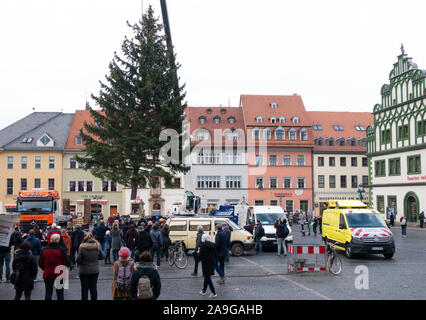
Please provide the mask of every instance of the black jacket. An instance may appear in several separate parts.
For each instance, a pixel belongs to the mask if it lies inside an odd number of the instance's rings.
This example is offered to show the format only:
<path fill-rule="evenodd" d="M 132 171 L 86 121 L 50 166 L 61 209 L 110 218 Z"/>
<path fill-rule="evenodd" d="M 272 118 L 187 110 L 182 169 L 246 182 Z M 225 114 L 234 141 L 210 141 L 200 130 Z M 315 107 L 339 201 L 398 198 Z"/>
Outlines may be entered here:
<path fill-rule="evenodd" d="M 136 245 L 138 249 L 139 253 L 141 253 L 145 251 L 149 251 L 152 247 L 152 240 L 149 233 L 144 230 L 140 232 L 139 232 L 137 237 L 136 240 Z"/>
<path fill-rule="evenodd" d="M 197 253 L 197 252 L 200 248 L 202 235 L 205 233 L 202 231 L 198 231 L 196 241 L 195 253 Z"/>
<path fill-rule="evenodd" d="M 229 240 L 228 236 L 225 231 L 221 230 L 216 235 L 215 241 L 216 247 L 216 256 L 221 257 L 225 257 L 227 253 L 227 250 L 229 250 L 229 243 L 228 245 Z"/>
<path fill-rule="evenodd" d="M 153 295 L 152 300 L 156 300 L 159 296 L 161 291 L 161 283 L 160 276 L 158 272 L 157 267 L 151 262 L 138 262 L 136 266 L 135 270 L 132 275 L 131 280 L 130 290 L 132 298 L 137 299 L 137 288 L 139 279 L 145 275 L 150 279 L 151 287 L 152 287 Z"/>
<path fill-rule="evenodd" d="M 109 228 L 104 225 L 101 224 L 94 229 L 94 233 L 95 237 L 98 242 L 103 243 L 105 242 L 105 234 L 108 229 L 109 231 Z"/>
<path fill-rule="evenodd" d="M 216 253 L 216 246 L 213 242 L 205 241 L 207 242 L 202 242 L 200 245 L 200 253 L 198 257 L 199 259 L 202 263 L 202 268 L 203 276 L 210 275 L 214 275 L 214 261 Z"/>
<path fill-rule="evenodd" d="M 17 281 L 15 285 L 16 290 L 24 291 L 28 291 L 33 290 L 34 286 L 34 279 L 37 275 L 38 267 L 35 259 L 30 252 L 25 250 L 20 249 L 16 252 L 14 260 L 12 264 L 12 269 L 15 275 L 19 269 L 19 276 L 17 277 Z"/>
<path fill-rule="evenodd" d="M 76 230 L 72 232 L 72 236 L 71 238 L 72 242 L 71 249 L 77 251 L 78 251 L 79 248 L 83 240 L 84 236 L 84 232 L 81 230 Z"/>

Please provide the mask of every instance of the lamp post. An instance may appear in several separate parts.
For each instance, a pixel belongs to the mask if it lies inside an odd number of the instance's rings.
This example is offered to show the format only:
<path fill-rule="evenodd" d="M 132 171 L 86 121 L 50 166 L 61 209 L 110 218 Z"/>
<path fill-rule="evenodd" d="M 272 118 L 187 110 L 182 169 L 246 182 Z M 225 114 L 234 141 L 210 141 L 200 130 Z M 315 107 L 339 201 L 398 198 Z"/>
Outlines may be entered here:
<path fill-rule="evenodd" d="M 363 199 L 363 194 L 365 194 L 365 190 L 362 184 L 360 184 L 357 191 L 359 195 L 360 200 L 362 203 Z"/>

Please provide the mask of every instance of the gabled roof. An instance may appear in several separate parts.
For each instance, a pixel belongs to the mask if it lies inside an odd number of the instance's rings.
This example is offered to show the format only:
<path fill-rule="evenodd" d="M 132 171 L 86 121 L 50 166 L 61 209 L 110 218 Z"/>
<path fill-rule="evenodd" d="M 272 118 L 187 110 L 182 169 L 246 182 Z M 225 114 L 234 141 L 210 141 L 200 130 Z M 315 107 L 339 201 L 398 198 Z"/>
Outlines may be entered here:
<path fill-rule="evenodd" d="M 89 124 L 93 124 L 94 122 L 93 118 L 91 117 L 90 110 L 76 110 L 75 114 L 69 133 L 65 148 L 66 151 L 78 151 L 83 150 L 84 146 L 85 145 L 77 145 L 76 142 L 76 138 L 80 133 L 80 129 L 83 129 L 84 125 L 85 122 Z"/>
<path fill-rule="evenodd" d="M 372 113 L 366 112 L 339 112 L 317 111 L 309 111 L 310 118 L 312 119 L 312 126 L 321 125 L 322 130 L 313 130 L 314 139 L 320 137 L 324 139 L 324 143 L 321 147 L 315 144 L 314 151 L 357 151 L 366 152 L 366 147 L 360 146 L 359 139 L 366 139 L 366 130 L 368 126 L 373 124 L 374 121 Z M 335 142 L 334 146 L 328 146 L 326 142 L 326 138 L 333 138 Z M 340 138 L 345 138 L 345 146 L 339 146 L 336 140 Z M 348 142 L 350 138 L 355 138 L 356 142 L 356 146 L 350 146 Z M 335 125 L 340 125 L 343 127 L 343 131 L 336 131 L 334 128 Z M 364 127 L 365 131 L 357 131 L 355 127 L 360 125 Z"/>
<path fill-rule="evenodd" d="M 59 112 L 35 112 L 0 131 L 0 147 L 6 150 L 63 150 L 66 142 L 74 114 L 67 114 Z M 54 147 L 38 147 L 37 142 L 44 134 L 48 134 L 54 141 Z M 31 143 L 23 143 L 24 138 L 32 138 Z"/>

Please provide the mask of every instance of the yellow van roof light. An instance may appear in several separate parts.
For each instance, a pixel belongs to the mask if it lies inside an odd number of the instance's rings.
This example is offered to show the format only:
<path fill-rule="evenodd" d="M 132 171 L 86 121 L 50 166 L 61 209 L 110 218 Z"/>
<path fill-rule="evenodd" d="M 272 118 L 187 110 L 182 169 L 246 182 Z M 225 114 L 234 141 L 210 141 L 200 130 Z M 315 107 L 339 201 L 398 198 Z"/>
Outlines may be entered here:
<path fill-rule="evenodd" d="M 361 201 L 357 200 L 340 200 L 336 201 L 338 207 L 343 208 L 367 208 L 367 205 Z"/>

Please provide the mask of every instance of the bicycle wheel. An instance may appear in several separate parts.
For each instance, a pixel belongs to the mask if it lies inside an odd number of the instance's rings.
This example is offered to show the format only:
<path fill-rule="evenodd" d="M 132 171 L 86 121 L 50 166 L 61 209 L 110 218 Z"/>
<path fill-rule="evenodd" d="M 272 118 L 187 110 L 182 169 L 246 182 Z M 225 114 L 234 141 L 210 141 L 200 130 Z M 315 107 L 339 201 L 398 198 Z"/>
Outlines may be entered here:
<path fill-rule="evenodd" d="M 183 269 L 187 266 L 188 262 L 187 256 L 184 251 L 180 249 L 176 251 L 174 256 L 175 264 L 178 268 Z"/>
<path fill-rule="evenodd" d="M 329 256 L 327 264 L 328 266 L 329 271 L 333 274 L 336 275 L 340 274 L 342 270 L 342 262 L 340 257 L 335 253 L 334 253 Z"/>
<path fill-rule="evenodd" d="M 170 266 L 173 266 L 175 263 L 175 252 L 173 247 L 169 247 L 168 252 L 168 262 Z"/>

